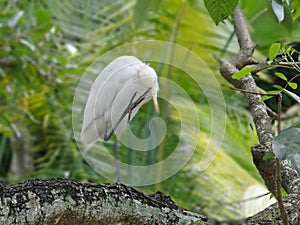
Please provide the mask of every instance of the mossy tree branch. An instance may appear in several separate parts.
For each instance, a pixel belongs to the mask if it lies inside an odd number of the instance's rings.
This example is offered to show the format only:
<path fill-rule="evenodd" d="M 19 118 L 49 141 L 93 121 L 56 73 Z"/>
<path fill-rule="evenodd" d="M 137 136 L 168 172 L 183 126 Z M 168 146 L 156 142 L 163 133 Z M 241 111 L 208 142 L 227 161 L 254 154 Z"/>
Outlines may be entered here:
<path fill-rule="evenodd" d="M 219 224 L 269 224 L 280 219 L 277 203 L 254 216 L 240 221 L 233 221 L 219 222 L 200 214 L 188 211 L 179 207 L 167 196 L 159 192 L 151 195 L 146 195 L 130 187 L 114 184 L 110 185 L 82 183 L 65 179 L 55 178 L 43 180 L 33 179 L 18 184 L 10 185 L 0 182 L 0 224 L 11 225 L 25 225 L 41 224 L 46 225 L 61 224 L 104 225 L 120 224 L 141 225 L 165 224 L 172 225 L 185 224 L 183 225 L 194 224 L 208 225 Z M 290 217 L 290 225 L 299 225 L 300 195 L 295 196 L 291 195 L 284 200 L 287 211 Z"/>
<path fill-rule="evenodd" d="M 161 193 L 157 193 L 152 195 L 146 195 L 130 187 L 120 184 L 105 185 L 99 184 L 82 183 L 65 179 L 53 178 L 54 179 L 42 180 L 35 179 L 14 185 L 7 185 L 0 182 L 0 224 L 5 224 L 9 225 L 14 224 L 41 224 L 45 225 L 62 224 L 100 225 L 119 224 L 129 225 L 154 224 L 187 224 L 191 221 L 203 224 L 212 224 L 212 221 L 207 218 L 180 208 L 168 197 Z"/>

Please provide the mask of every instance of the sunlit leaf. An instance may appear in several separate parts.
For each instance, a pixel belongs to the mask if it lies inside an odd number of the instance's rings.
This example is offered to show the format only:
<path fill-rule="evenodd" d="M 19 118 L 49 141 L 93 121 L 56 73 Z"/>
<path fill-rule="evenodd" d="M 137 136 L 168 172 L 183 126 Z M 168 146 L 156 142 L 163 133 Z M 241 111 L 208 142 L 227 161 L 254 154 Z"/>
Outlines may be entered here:
<path fill-rule="evenodd" d="M 276 94 L 283 92 L 280 90 L 271 90 L 267 92 L 265 93 L 267 94 L 274 95 L 278 95 Z"/>
<path fill-rule="evenodd" d="M 263 156 L 263 160 L 267 160 L 275 156 L 274 152 L 268 152 Z"/>
<path fill-rule="evenodd" d="M 249 66 L 246 66 L 244 67 L 239 71 L 231 76 L 233 77 L 231 78 L 238 79 L 239 79 L 245 76 L 250 73 L 250 72 L 254 70 L 254 68 Z"/>
<path fill-rule="evenodd" d="M 273 61 L 276 56 L 280 50 L 281 46 L 281 44 L 279 43 L 273 43 L 270 48 L 269 51 L 269 60 L 272 61 Z"/>
<path fill-rule="evenodd" d="M 262 96 L 261 100 L 264 101 L 265 101 L 272 98 L 273 97 L 275 96 L 271 96 L 265 95 L 263 96 Z"/>
<path fill-rule="evenodd" d="M 288 84 L 291 88 L 295 90 L 296 88 L 297 90 L 298 84 L 294 82 L 293 82 L 288 82 Z"/>
<path fill-rule="evenodd" d="M 292 0 L 291 5 L 293 10 L 292 12 L 292 16 L 294 21 L 298 19 L 300 16 L 300 0 Z"/>
<path fill-rule="evenodd" d="M 285 75 L 283 73 L 279 72 L 275 72 L 275 75 L 283 80 L 287 81 L 287 79 Z"/>
<path fill-rule="evenodd" d="M 272 90 L 265 93 L 267 94 L 262 96 L 262 101 L 265 101 L 273 97 L 275 97 L 273 96 L 283 91 L 280 90 Z"/>

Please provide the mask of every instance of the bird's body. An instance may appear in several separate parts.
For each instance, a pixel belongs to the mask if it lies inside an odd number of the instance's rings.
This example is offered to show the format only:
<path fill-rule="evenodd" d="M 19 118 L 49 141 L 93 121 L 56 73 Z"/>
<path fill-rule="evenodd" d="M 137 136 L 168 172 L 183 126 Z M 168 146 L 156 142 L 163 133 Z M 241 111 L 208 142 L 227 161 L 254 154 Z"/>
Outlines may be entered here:
<path fill-rule="evenodd" d="M 135 115 L 141 106 L 153 97 L 154 105 L 158 110 L 157 101 L 157 97 L 158 87 L 157 76 L 155 72 L 152 68 L 133 56 L 120 56 L 107 65 L 96 79 L 91 87 L 88 99 L 85 107 L 83 123 L 81 134 L 81 139 L 84 144 L 91 144 L 99 139 L 108 140 L 113 133 L 121 134 L 127 127 L 129 122 Z"/>

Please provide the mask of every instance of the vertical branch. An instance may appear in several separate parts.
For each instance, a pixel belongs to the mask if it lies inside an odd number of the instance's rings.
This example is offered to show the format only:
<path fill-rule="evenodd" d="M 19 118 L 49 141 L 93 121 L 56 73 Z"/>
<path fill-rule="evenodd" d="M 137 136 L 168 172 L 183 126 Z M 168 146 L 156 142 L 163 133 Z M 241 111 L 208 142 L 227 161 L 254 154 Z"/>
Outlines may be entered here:
<path fill-rule="evenodd" d="M 234 22 L 234 30 L 237 38 L 242 51 L 244 51 L 248 52 L 248 50 L 252 50 L 253 46 L 253 42 L 252 42 L 250 34 L 246 26 L 246 23 L 239 4 L 238 4 L 236 8 L 233 12 L 232 14 L 232 18 Z M 252 56 L 252 52 L 254 51 L 251 51 L 251 54 L 249 54 L 250 58 Z"/>
<path fill-rule="evenodd" d="M 272 142 L 273 138 L 271 120 L 268 114 L 266 105 L 261 100 L 261 96 L 256 93 L 260 93 L 253 77 L 249 74 L 240 79 L 233 79 L 232 75 L 237 72 L 246 65 L 257 63 L 253 58 L 253 53 L 255 47 L 251 39 L 251 37 L 246 25 L 240 6 L 238 4 L 232 15 L 234 29 L 240 48 L 239 52 L 235 55 L 237 56 L 229 62 L 224 62 L 220 68 L 221 75 L 237 89 L 243 90 L 243 92 L 248 102 L 251 114 L 255 124 L 259 141 L 258 145 L 252 147 L 252 152 L 253 160 L 267 187 L 276 197 L 279 203 L 279 207 L 281 212 L 282 218 L 284 225 L 288 221 L 282 200 L 280 190 L 281 184 L 288 193 L 295 192 L 300 185 L 300 179 L 296 177 L 296 172 L 292 169 L 288 163 L 283 162 L 281 166 L 279 161 L 273 158 L 266 160 L 263 159 L 266 153 L 272 151 Z M 280 119 L 281 115 L 281 105 L 278 113 L 279 121 L 278 129 L 281 129 Z M 279 95 L 278 99 L 280 104 L 282 100 Z"/>

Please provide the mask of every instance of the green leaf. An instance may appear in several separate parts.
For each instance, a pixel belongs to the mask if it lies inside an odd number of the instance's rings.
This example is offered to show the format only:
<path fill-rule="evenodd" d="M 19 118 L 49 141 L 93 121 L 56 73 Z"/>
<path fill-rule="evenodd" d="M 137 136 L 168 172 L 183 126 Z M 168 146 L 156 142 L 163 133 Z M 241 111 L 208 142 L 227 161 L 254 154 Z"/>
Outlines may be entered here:
<path fill-rule="evenodd" d="M 292 17 L 294 21 L 298 19 L 300 16 L 300 0 L 293 0 L 291 3 L 292 11 L 293 9 L 292 13 Z"/>
<path fill-rule="evenodd" d="M 249 66 L 246 66 L 244 67 L 239 71 L 231 76 L 233 77 L 231 78 L 238 79 L 239 79 L 245 76 L 251 72 L 252 70 L 253 72 L 253 68 Z"/>
<path fill-rule="evenodd" d="M 283 88 L 279 85 L 273 85 L 273 87 L 278 89 L 282 91 L 285 89 Z"/>
<path fill-rule="evenodd" d="M 279 135 L 275 137 L 272 143 L 272 146 L 275 156 L 281 160 L 285 160 L 287 159 L 291 160 L 292 163 L 295 168 L 298 172 L 299 174 L 300 168 L 300 128 L 289 128 L 284 130 L 279 134 Z"/>
<path fill-rule="evenodd" d="M 296 88 L 297 90 L 298 84 L 294 82 L 293 82 L 288 82 L 288 84 L 291 88 L 295 90 Z"/>
<path fill-rule="evenodd" d="M 226 19 L 229 15 L 231 15 L 233 11 L 236 7 L 238 3 L 238 0 L 225 0 L 227 1 L 221 0 L 204 0 L 205 6 L 207 9 L 211 17 L 217 25 L 222 21 Z"/>
<path fill-rule="evenodd" d="M 269 50 L 269 54 L 268 54 L 270 62 L 271 61 L 273 61 L 279 51 L 280 51 L 281 45 L 280 43 L 274 43 L 270 46 Z"/>
<path fill-rule="evenodd" d="M 277 94 L 282 92 L 282 90 L 271 90 L 265 93 L 272 95 Z"/>
<path fill-rule="evenodd" d="M 36 25 L 37 27 L 38 25 L 39 29 L 35 29 L 32 33 L 32 35 L 34 42 L 38 42 L 44 39 L 45 36 L 47 32 L 51 29 L 53 25 L 52 22 L 52 18 L 48 11 L 40 9 L 41 10 L 38 10 L 34 13 Z"/>
<path fill-rule="evenodd" d="M 262 96 L 261 100 L 264 101 L 265 101 L 275 96 L 271 96 L 265 95 L 263 96 Z"/>
<path fill-rule="evenodd" d="M 298 128 L 300 128 L 300 122 L 299 122 L 294 125 L 293 126 L 293 127 Z"/>
<path fill-rule="evenodd" d="M 262 101 L 265 101 L 275 96 L 272 95 L 277 94 L 283 91 L 279 90 L 271 90 L 267 92 L 266 93 L 266 94 L 270 94 L 271 95 L 266 95 L 262 96 Z"/>
<path fill-rule="evenodd" d="M 287 79 L 285 75 L 283 73 L 279 72 L 275 72 L 275 75 L 285 81 L 287 81 Z"/>
<path fill-rule="evenodd" d="M 275 137 L 273 141 L 272 142 L 272 146 L 274 153 L 279 160 L 284 160 L 289 158 L 293 155 L 298 154 L 300 154 L 300 128 L 288 128 L 279 133 L 279 135 Z"/>
<path fill-rule="evenodd" d="M 48 24 L 52 19 L 51 15 L 48 11 L 43 9 L 40 9 L 35 12 L 35 17 L 37 25 L 40 26 L 46 24 Z"/>
<path fill-rule="evenodd" d="M 263 156 L 263 160 L 267 160 L 275 156 L 274 152 L 268 152 Z"/>

